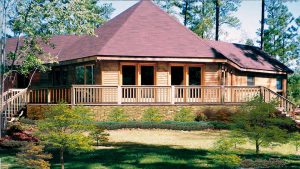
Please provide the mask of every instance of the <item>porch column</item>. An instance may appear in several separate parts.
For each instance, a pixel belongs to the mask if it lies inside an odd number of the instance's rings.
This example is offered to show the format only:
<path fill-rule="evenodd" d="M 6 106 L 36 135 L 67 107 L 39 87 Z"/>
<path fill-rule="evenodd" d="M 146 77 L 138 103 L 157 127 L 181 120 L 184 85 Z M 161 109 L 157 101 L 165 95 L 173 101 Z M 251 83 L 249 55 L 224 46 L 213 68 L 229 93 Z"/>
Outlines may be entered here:
<path fill-rule="evenodd" d="M 118 105 L 121 105 L 122 101 L 122 87 L 119 85 L 117 88 L 117 101 Z"/>

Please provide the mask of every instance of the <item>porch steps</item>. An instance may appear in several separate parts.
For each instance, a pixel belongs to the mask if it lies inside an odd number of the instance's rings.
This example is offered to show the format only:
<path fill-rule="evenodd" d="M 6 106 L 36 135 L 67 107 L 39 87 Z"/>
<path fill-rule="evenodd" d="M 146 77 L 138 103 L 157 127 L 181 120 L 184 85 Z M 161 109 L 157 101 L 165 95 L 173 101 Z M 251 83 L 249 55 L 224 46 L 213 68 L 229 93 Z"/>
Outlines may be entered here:
<path fill-rule="evenodd" d="M 15 118 L 15 117 L 20 111 L 26 107 L 27 103 L 27 88 L 23 89 L 10 89 L 6 92 L 4 93 L 3 98 L 3 104 L 2 104 L 0 112 L 1 112 L 0 118 L 1 122 L 1 131 L 7 127 L 7 123 Z"/>

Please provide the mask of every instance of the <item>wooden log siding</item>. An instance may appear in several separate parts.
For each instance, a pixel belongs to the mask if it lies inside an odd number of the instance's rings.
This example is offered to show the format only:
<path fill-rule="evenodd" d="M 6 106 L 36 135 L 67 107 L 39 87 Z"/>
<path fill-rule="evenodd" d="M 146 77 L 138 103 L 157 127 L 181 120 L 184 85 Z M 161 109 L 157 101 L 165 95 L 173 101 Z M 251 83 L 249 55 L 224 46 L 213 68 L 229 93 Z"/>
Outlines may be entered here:
<path fill-rule="evenodd" d="M 290 101 L 270 89 L 260 86 L 113 86 L 91 85 L 73 85 L 72 88 L 31 89 L 29 93 L 29 103 L 36 104 L 56 104 L 63 100 L 72 105 L 114 105 L 129 104 L 131 105 L 148 104 L 158 105 L 163 104 L 167 105 L 178 104 L 190 105 L 197 104 L 238 104 L 246 102 L 250 100 L 257 95 L 261 95 L 267 103 L 273 100 L 278 101 L 278 106 L 289 112 L 295 107 Z"/>

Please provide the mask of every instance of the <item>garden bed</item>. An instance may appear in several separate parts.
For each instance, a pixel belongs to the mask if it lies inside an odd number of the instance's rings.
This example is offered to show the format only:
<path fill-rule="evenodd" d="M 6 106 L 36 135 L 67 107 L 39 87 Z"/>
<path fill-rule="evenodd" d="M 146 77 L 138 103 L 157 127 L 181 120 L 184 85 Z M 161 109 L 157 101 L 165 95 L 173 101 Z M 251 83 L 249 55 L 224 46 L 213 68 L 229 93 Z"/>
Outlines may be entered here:
<path fill-rule="evenodd" d="M 203 122 L 205 121 L 199 122 L 179 122 L 173 121 L 153 122 L 149 122 L 133 121 L 129 121 L 127 122 L 97 122 L 97 125 L 102 128 L 109 130 L 126 129 L 138 129 L 136 128 L 143 129 L 163 129 L 176 130 L 193 131 L 211 129 L 227 129 L 229 128 L 227 124 L 220 122 Z"/>

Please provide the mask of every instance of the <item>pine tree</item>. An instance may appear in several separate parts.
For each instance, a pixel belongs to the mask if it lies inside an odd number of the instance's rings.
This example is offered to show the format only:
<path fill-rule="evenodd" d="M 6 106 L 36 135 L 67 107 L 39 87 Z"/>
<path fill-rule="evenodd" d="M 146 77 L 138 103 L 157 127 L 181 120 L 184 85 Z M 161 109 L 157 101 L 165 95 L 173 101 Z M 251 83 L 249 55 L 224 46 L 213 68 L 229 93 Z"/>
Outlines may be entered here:
<path fill-rule="evenodd" d="M 284 3 L 280 0 L 270 0 L 266 2 L 266 8 L 267 16 L 265 20 L 267 28 L 264 31 L 264 42 L 263 47 L 266 52 L 273 56 L 278 58 L 282 62 L 288 64 L 294 61 L 298 56 L 296 51 L 300 49 L 297 44 L 298 29 L 299 25 L 295 24 L 295 19 Z"/>

